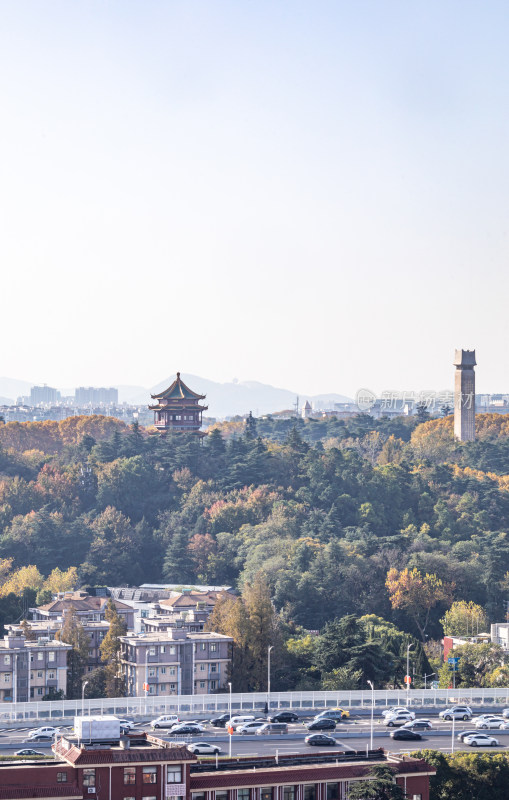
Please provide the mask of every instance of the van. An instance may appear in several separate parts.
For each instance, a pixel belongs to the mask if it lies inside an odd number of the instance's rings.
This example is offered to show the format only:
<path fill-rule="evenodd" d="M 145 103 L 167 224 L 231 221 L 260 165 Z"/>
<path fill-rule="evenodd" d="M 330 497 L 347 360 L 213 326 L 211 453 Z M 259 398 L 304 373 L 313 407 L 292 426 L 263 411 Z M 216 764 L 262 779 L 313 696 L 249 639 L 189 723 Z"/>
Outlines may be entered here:
<path fill-rule="evenodd" d="M 237 716 L 232 716 L 227 724 L 233 727 L 249 722 L 254 721 L 255 719 L 254 715 L 241 715 Z"/>
<path fill-rule="evenodd" d="M 179 722 L 178 715 L 162 715 L 155 719 L 151 723 L 151 727 L 154 729 L 166 727 L 167 728 L 171 727 Z"/>
<path fill-rule="evenodd" d="M 274 734 L 288 734 L 288 725 L 285 723 L 264 723 L 256 732 L 257 735 Z"/>

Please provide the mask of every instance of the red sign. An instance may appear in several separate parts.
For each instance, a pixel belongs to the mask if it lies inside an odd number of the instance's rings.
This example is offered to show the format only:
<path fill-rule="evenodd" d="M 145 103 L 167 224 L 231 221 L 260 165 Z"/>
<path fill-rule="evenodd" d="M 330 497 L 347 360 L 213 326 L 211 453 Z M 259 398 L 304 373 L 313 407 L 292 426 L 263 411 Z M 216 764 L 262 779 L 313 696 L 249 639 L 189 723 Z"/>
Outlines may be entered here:
<path fill-rule="evenodd" d="M 143 686 L 143 690 L 148 692 L 149 690 L 149 685 L 148 683 L 144 683 Z"/>
<path fill-rule="evenodd" d="M 404 679 L 404 682 L 409 685 L 411 684 L 412 680 L 411 676 L 407 675 L 406 675 Z"/>

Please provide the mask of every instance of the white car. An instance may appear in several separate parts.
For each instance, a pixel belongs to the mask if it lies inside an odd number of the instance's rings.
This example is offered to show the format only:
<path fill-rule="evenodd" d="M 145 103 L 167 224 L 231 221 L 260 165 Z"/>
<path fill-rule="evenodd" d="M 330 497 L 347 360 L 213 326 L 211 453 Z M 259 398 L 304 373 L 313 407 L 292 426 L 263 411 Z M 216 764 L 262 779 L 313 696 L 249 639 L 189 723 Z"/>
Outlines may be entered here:
<path fill-rule="evenodd" d="M 29 740 L 35 740 L 52 738 L 60 733 L 60 730 L 61 729 L 49 726 L 44 727 L 40 727 L 31 731 L 28 737 Z"/>
<path fill-rule="evenodd" d="M 155 719 L 151 723 L 151 728 L 156 729 L 165 727 L 169 728 L 174 725 L 179 723 L 179 719 L 177 715 L 162 715 Z"/>
<path fill-rule="evenodd" d="M 209 755 L 214 755 L 223 752 L 219 746 L 210 744 L 206 742 L 199 742 L 197 743 L 187 745 L 187 749 L 194 754 L 198 755 L 202 754 Z"/>
<path fill-rule="evenodd" d="M 481 729 L 499 729 L 501 725 L 505 724 L 505 720 L 501 717 L 495 716 L 490 717 L 486 717 L 476 720 L 475 727 Z"/>
<path fill-rule="evenodd" d="M 134 724 L 132 720 L 123 719 L 119 719 L 119 720 L 121 731 L 129 731 L 133 728 Z"/>
<path fill-rule="evenodd" d="M 466 721 L 471 719 L 473 715 L 472 709 L 467 706 L 452 706 L 451 708 L 447 708 L 440 712 L 438 716 L 442 719 L 450 721 L 454 720 L 461 719 Z"/>
<path fill-rule="evenodd" d="M 412 722 L 415 718 L 415 713 L 408 711 L 403 711 L 389 715 L 386 715 L 384 719 L 384 724 L 389 727 L 392 727 L 405 724 L 407 722 Z"/>
<path fill-rule="evenodd" d="M 464 738 L 464 743 L 468 745 L 473 747 L 480 746 L 499 746 L 499 741 L 495 738 L 486 734 L 475 734 Z"/>
<path fill-rule="evenodd" d="M 384 709 L 381 713 L 382 716 L 385 717 L 392 714 L 402 712 L 407 712 L 410 710 L 406 707 L 401 706 L 399 707 L 390 707 L 386 709 Z"/>
<path fill-rule="evenodd" d="M 509 720 L 505 719 L 504 719 L 502 723 L 499 725 L 499 729 L 502 730 L 509 730 Z"/>
<path fill-rule="evenodd" d="M 244 735 L 251 734 L 249 733 L 255 734 L 260 727 L 266 723 L 266 719 L 259 719 L 261 720 L 256 720 L 246 723 L 234 725 L 233 727 L 237 734 L 238 733 Z"/>

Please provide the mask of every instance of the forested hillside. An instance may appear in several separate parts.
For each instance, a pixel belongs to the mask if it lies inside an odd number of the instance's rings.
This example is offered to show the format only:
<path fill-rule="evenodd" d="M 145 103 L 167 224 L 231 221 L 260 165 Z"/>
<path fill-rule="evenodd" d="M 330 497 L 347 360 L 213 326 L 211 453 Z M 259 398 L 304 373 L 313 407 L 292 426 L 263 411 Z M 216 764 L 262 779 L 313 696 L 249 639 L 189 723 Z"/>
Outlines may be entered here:
<path fill-rule="evenodd" d="M 452 437 L 452 417 L 418 424 L 415 419 L 380 420 L 361 415 L 347 421 L 255 420 L 218 426 L 203 441 L 183 435 L 165 437 L 106 418 L 82 417 L 58 423 L 0 424 L 0 559 L 11 559 L 10 571 L 34 564 L 42 575 L 76 566 L 80 585 L 153 582 L 229 584 L 241 589 L 263 575 L 277 611 L 291 628 L 318 629 L 337 618 L 375 614 L 423 641 L 441 636 L 440 619 L 453 600 L 470 600 L 482 605 L 491 621 L 505 619 L 504 600 L 509 597 L 509 419 L 495 415 L 477 416 L 478 442 L 460 445 Z"/>

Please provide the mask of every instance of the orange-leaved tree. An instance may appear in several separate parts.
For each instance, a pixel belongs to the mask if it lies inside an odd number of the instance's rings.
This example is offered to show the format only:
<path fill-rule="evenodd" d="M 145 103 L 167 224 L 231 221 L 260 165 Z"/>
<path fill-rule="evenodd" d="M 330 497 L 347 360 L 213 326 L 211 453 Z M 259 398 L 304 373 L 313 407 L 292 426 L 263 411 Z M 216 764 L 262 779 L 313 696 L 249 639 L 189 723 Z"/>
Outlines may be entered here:
<path fill-rule="evenodd" d="M 416 568 L 412 569 L 406 568 L 400 571 L 392 567 L 387 574 L 386 583 L 392 608 L 405 610 L 415 623 L 423 642 L 425 641 L 425 632 L 428 625 L 431 610 L 440 603 L 449 607 L 452 602 L 455 585 L 452 583 L 446 584 L 434 574 L 422 573 Z"/>

